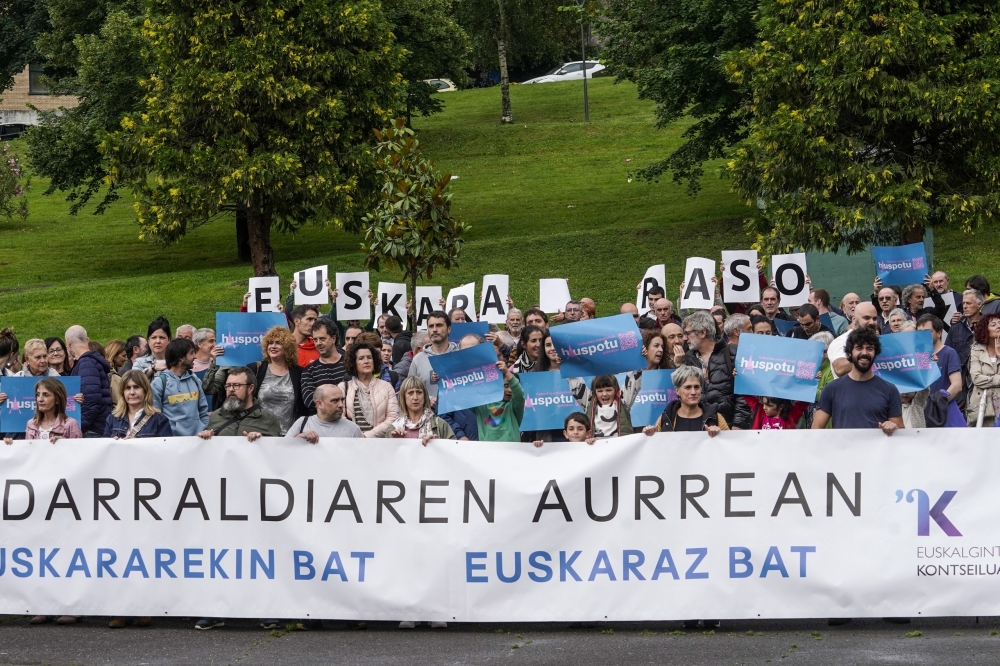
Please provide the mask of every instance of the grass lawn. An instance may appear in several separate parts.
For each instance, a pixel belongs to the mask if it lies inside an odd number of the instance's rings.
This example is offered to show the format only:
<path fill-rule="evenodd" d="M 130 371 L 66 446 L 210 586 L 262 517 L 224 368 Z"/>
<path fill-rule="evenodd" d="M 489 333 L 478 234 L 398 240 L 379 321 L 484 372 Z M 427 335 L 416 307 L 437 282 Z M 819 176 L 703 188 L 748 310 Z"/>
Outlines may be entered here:
<path fill-rule="evenodd" d="M 579 83 L 514 86 L 511 91 L 515 125 L 499 126 L 499 89 L 470 90 L 447 94 L 445 112 L 413 122 L 426 153 L 436 158 L 440 168 L 460 177 L 453 182 L 455 214 L 471 225 L 459 269 L 436 273 L 434 283 L 449 288 L 489 273 L 510 273 L 512 294 L 519 306 L 536 302 L 539 277 L 567 277 L 574 295 L 595 298 L 600 315 L 614 313 L 621 302 L 634 299 L 634 286 L 650 263 L 666 263 L 671 288 L 679 282 L 688 255 L 717 256 L 718 250 L 748 247 L 740 221 L 747 211 L 710 168 L 701 193 L 692 199 L 681 186 L 666 181 L 656 184 L 626 181 L 628 169 L 662 157 L 680 142 L 683 122 L 660 131 L 653 129 L 651 103 L 637 101 L 634 86 L 597 78 L 590 85 L 591 124 L 582 123 L 582 89 Z M 236 260 L 233 220 L 228 218 L 195 230 L 174 246 L 162 247 L 140 241 L 130 202 L 122 200 L 102 216 L 67 214 L 68 205 L 60 195 L 42 196 L 47 183 L 35 177 L 30 198 L 31 215 L 25 222 L 0 222 L 0 326 L 14 326 L 20 339 L 63 333 L 68 325 L 81 322 L 98 341 L 144 331 L 151 318 L 164 313 L 175 327 L 182 323 L 214 327 L 214 312 L 237 309 L 252 269 Z M 298 269 L 328 262 L 333 272 L 363 269 L 358 238 L 333 228 L 310 226 L 293 236 L 273 236 L 280 275 L 286 283 Z M 937 233 L 937 264 L 959 276 L 982 271 L 1000 283 L 1000 270 L 988 258 L 996 253 L 987 235 L 971 238 L 954 233 Z M 400 281 L 397 273 L 384 271 L 371 280 Z"/>

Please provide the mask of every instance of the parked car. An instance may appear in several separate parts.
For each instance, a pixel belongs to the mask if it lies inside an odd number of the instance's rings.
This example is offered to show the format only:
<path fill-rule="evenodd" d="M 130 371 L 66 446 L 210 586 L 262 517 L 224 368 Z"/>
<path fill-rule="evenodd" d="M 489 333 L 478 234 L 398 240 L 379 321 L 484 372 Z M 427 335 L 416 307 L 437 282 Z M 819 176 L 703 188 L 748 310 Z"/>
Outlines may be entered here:
<path fill-rule="evenodd" d="M 583 62 L 579 61 L 566 63 L 556 68 L 542 76 L 531 79 L 522 83 L 522 85 L 576 80 L 582 80 L 584 76 Z M 594 74 L 605 69 L 605 66 L 596 61 L 586 61 L 586 78 L 593 78 Z"/>
<path fill-rule="evenodd" d="M 432 86 L 438 92 L 448 92 L 455 91 L 458 89 L 450 79 L 437 78 L 439 79 L 430 79 L 423 81 Z"/>

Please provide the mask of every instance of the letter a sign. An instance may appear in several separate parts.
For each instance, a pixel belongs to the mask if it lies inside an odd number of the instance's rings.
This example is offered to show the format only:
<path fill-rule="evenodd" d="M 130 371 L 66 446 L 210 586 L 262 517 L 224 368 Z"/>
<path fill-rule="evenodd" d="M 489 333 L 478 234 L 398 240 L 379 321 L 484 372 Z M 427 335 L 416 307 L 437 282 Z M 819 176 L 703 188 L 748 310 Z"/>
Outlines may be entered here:
<path fill-rule="evenodd" d="M 681 309 L 710 309 L 713 304 L 715 285 L 712 281 L 715 275 L 715 264 L 713 260 L 697 257 L 687 258 L 685 273 L 685 282 L 680 305 Z"/>

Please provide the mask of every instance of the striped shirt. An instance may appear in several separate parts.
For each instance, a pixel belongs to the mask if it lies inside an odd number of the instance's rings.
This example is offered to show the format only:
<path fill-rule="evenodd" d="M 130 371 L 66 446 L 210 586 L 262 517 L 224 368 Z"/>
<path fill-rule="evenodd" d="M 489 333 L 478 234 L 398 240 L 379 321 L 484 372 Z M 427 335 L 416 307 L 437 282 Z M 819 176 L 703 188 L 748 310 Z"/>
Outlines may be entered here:
<path fill-rule="evenodd" d="M 328 384 L 337 385 L 346 381 L 347 377 L 343 364 L 343 358 L 334 363 L 323 363 L 321 358 L 312 362 L 303 370 L 300 384 L 303 401 L 307 408 L 308 413 L 312 415 L 316 413 L 313 397 L 316 388 L 321 385 Z"/>
<path fill-rule="evenodd" d="M 372 430 L 372 424 L 368 423 L 366 418 L 363 413 L 360 398 L 361 392 L 360 390 L 355 393 L 353 409 L 354 421 L 362 432 L 366 432 Z"/>

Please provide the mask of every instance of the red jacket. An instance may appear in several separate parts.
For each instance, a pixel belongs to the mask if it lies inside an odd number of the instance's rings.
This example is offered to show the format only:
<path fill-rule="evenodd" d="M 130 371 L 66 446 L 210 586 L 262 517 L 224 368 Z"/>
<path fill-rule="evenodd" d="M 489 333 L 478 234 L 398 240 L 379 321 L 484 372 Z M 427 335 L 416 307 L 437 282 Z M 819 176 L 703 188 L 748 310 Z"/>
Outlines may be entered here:
<path fill-rule="evenodd" d="M 809 403 L 798 401 L 794 402 L 787 418 L 775 417 L 767 417 L 762 406 L 756 396 L 743 396 L 753 413 L 752 430 L 773 429 L 787 429 L 792 430 L 796 428 L 796 424 L 805 412 L 809 405 Z M 767 422 L 767 426 L 765 429 L 765 422 Z"/>
<path fill-rule="evenodd" d="M 309 337 L 307 341 L 298 345 L 298 365 L 303 368 L 319 358 L 319 354 L 315 347 L 314 341 Z"/>

